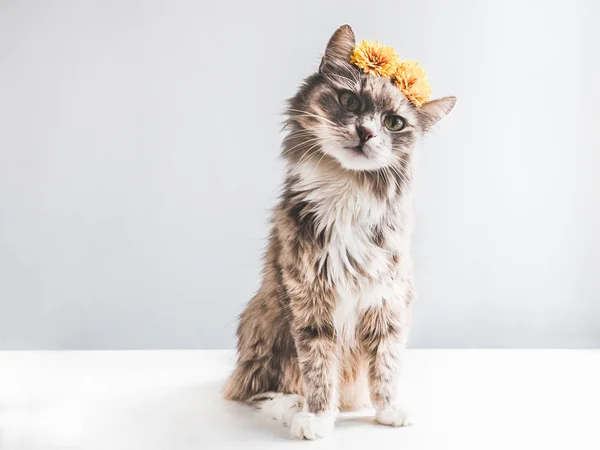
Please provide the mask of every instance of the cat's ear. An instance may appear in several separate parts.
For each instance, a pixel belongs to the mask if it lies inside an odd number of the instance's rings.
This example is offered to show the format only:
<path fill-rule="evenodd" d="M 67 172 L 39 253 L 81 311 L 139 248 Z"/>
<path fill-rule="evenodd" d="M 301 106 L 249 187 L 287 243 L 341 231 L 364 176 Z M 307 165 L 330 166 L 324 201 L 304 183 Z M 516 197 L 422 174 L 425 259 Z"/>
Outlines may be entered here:
<path fill-rule="evenodd" d="M 348 25 L 343 25 L 337 29 L 328 42 L 326 49 L 319 68 L 319 72 L 323 72 L 329 68 L 341 65 L 349 65 L 351 55 L 355 47 L 355 36 L 352 28 Z"/>
<path fill-rule="evenodd" d="M 422 105 L 417 111 L 419 117 L 419 121 L 421 122 L 423 129 L 428 130 L 430 129 L 453 109 L 457 101 L 456 97 L 450 96 L 452 97 L 446 97 L 430 101 Z"/>

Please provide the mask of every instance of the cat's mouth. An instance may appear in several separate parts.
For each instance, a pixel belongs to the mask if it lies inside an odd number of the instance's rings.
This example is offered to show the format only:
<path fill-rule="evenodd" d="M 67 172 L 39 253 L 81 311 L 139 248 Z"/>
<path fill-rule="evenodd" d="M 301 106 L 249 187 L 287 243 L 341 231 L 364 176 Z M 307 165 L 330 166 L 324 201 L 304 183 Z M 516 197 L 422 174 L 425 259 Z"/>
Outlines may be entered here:
<path fill-rule="evenodd" d="M 350 151 L 353 154 L 357 156 L 361 156 L 369 158 L 368 157 L 367 153 L 365 150 L 365 146 L 364 144 L 360 144 L 358 145 L 349 147 L 347 146 L 344 147 L 345 149 Z"/>
<path fill-rule="evenodd" d="M 360 143 L 347 141 L 334 146 L 326 146 L 324 149 L 325 153 L 334 158 L 343 168 L 354 171 L 373 170 L 377 170 L 384 166 L 386 163 L 378 153 L 377 149 L 373 147 L 370 143 Z"/>

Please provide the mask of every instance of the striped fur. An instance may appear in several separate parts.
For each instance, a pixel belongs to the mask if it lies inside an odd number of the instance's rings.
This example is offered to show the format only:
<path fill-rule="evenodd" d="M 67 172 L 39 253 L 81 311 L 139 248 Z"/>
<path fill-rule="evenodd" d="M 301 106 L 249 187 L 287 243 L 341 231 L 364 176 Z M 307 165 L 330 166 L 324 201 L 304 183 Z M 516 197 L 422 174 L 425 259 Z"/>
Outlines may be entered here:
<path fill-rule="evenodd" d="M 396 391 L 402 353 L 408 333 L 411 303 L 414 296 L 410 250 L 412 223 L 411 190 L 415 148 L 421 136 L 453 107 L 455 98 L 448 98 L 428 103 L 418 110 L 388 80 L 363 74 L 347 61 L 355 43 L 351 27 L 343 26 L 331 37 L 318 72 L 309 77 L 289 104 L 286 124 L 288 132 L 281 151 L 287 163 L 287 174 L 280 201 L 274 210 L 261 287 L 241 315 L 238 330 L 238 362 L 225 390 L 228 399 L 258 404 L 280 398 L 282 394 L 293 394 L 305 400 L 289 403 L 304 412 L 292 418 L 292 433 L 298 437 L 312 439 L 327 433 L 339 408 L 350 409 L 364 406 L 370 400 L 377 410 L 377 420 L 388 425 L 402 425 L 406 422 L 397 404 Z M 360 97 L 363 109 L 356 113 L 345 111 L 336 100 L 341 90 L 350 90 Z M 382 127 L 383 116 L 391 112 L 403 116 L 409 125 L 405 130 L 393 133 Z M 359 152 L 352 150 L 358 140 L 356 126 L 365 123 L 377 129 L 377 136 L 366 143 Z"/>

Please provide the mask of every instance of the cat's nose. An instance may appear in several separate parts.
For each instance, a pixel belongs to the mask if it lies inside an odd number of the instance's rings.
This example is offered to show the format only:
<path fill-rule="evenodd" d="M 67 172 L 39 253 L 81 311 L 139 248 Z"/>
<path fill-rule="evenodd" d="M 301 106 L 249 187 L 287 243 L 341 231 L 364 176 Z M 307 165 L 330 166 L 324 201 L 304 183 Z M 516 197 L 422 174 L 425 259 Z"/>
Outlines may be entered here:
<path fill-rule="evenodd" d="M 360 125 L 356 125 L 357 133 L 362 144 L 363 143 L 364 143 L 375 136 L 375 132 L 371 129 L 365 126 Z"/>

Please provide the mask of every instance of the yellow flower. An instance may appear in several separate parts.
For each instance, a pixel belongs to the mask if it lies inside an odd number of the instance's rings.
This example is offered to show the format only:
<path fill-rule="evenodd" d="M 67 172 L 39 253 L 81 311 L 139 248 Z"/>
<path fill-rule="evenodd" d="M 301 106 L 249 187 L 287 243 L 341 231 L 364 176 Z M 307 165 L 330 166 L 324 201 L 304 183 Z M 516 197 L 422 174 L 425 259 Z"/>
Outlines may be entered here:
<path fill-rule="evenodd" d="M 373 42 L 364 39 L 360 44 L 356 46 L 351 56 L 351 63 L 362 69 L 365 73 L 369 73 L 387 78 L 391 78 L 398 68 L 400 61 L 396 52 L 393 48 L 382 45 L 377 41 Z"/>
<path fill-rule="evenodd" d="M 430 99 L 431 92 L 431 88 L 426 74 L 423 68 L 415 61 L 410 60 L 406 60 L 401 62 L 397 70 L 392 78 L 396 85 L 415 106 L 419 108 Z"/>

